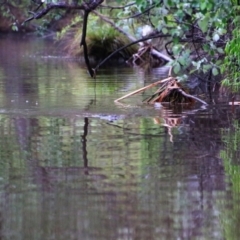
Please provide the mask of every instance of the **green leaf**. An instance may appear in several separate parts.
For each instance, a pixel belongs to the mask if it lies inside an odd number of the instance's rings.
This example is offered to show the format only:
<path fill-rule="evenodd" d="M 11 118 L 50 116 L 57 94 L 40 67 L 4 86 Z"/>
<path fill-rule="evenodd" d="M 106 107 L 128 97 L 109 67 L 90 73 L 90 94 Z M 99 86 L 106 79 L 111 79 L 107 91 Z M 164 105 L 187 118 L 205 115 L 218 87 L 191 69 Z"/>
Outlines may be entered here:
<path fill-rule="evenodd" d="M 12 30 L 14 31 L 18 31 L 18 27 L 15 22 L 12 26 Z"/>
<path fill-rule="evenodd" d="M 223 54 L 224 54 L 224 50 L 221 48 L 217 48 L 218 53 Z"/>
<path fill-rule="evenodd" d="M 221 35 L 226 34 L 227 30 L 226 32 L 226 29 L 220 28 L 216 30 L 218 31 L 217 32 Z"/>
<path fill-rule="evenodd" d="M 162 28 L 162 30 L 163 34 L 167 34 L 168 33 L 168 29 L 166 28 Z"/>
<path fill-rule="evenodd" d="M 167 16 L 164 16 L 163 19 L 166 24 L 168 23 L 168 19 Z"/>
<path fill-rule="evenodd" d="M 201 3 L 200 6 L 201 10 L 204 10 L 206 8 L 207 4 L 205 1 Z"/>
<path fill-rule="evenodd" d="M 184 66 L 186 63 L 186 59 L 182 56 L 178 58 L 179 63 Z"/>
<path fill-rule="evenodd" d="M 208 16 L 204 16 L 203 18 L 198 21 L 198 24 L 203 33 L 204 33 L 208 30 L 209 22 L 209 17 Z"/>
<path fill-rule="evenodd" d="M 179 54 L 181 50 L 181 46 L 179 45 L 174 45 L 172 49 L 172 50 L 174 54 L 174 55 L 178 55 Z"/>
<path fill-rule="evenodd" d="M 176 75 L 180 70 L 180 68 L 181 68 L 179 63 L 178 62 L 174 65 L 173 70 Z"/>
<path fill-rule="evenodd" d="M 179 42 L 179 37 L 174 36 L 173 38 L 173 42 L 174 44 L 178 44 Z"/>
<path fill-rule="evenodd" d="M 219 72 L 217 68 L 215 66 L 212 70 L 212 74 L 215 76 L 218 75 Z"/>
<path fill-rule="evenodd" d="M 211 64 L 204 64 L 203 67 L 203 71 L 204 73 L 208 72 L 209 68 L 210 70 L 212 66 Z"/>

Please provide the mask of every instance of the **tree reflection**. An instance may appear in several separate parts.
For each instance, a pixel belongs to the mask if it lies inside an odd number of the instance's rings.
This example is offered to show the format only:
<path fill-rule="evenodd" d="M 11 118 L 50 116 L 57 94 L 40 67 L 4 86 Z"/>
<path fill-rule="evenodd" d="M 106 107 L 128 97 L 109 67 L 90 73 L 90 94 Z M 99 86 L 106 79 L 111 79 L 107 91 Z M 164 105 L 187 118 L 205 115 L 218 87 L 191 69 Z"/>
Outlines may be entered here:
<path fill-rule="evenodd" d="M 83 129 L 84 131 L 82 137 L 82 152 L 84 164 L 85 171 L 84 171 L 87 176 L 89 174 L 88 170 L 88 166 L 87 151 L 87 138 L 86 138 L 88 134 L 88 129 L 89 121 L 87 117 L 85 117 L 84 120 L 84 125 Z"/>

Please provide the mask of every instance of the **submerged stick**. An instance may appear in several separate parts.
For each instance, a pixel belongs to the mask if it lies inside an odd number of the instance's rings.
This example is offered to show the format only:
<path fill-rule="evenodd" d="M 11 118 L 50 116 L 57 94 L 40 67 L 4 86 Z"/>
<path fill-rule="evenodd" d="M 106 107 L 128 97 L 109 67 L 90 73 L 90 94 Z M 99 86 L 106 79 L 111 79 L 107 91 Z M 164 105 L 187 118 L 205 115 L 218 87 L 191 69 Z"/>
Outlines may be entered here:
<path fill-rule="evenodd" d="M 149 88 L 153 87 L 161 83 L 168 81 L 175 78 L 171 77 L 168 77 L 168 78 L 161 80 L 151 84 L 139 89 L 132 92 L 122 97 L 115 100 L 114 102 L 117 102 L 131 96 L 144 91 Z"/>

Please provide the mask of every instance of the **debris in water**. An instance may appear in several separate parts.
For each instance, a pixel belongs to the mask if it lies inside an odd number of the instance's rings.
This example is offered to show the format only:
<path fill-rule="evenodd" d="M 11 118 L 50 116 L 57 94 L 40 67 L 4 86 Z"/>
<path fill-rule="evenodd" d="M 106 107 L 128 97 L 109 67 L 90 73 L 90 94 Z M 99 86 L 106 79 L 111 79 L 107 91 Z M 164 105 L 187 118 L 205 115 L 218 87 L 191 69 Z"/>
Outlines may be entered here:
<path fill-rule="evenodd" d="M 160 87 L 151 97 L 147 98 L 144 102 L 151 103 L 155 103 L 157 102 L 164 103 L 162 102 L 174 104 L 186 104 L 191 105 L 195 103 L 195 101 L 198 101 L 205 105 L 209 105 L 206 102 L 194 96 L 190 95 L 184 87 L 178 82 L 176 78 L 172 77 L 168 77 L 168 78 L 161 80 L 144 87 L 134 91 L 120 98 L 115 100 L 115 102 L 118 102 L 126 98 L 142 92 L 150 88 L 160 85 Z"/>

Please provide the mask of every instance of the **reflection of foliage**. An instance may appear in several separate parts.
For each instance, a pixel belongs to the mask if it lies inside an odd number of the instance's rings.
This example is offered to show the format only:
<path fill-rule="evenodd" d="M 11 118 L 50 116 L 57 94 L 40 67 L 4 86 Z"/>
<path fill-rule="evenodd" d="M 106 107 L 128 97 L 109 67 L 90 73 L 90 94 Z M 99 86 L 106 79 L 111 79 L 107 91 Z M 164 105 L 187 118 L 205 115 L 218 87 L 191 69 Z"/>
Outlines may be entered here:
<path fill-rule="evenodd" d="M 240 210 L 239 206 L 240 194 L 240 160 L 239 162 L 240 156 L 240 126 L 236 120 L 233 125 L 233 129 L 229 130 L 225 130 L 223 133 L 223 140 L 225 144 L 225 148 L 221 152 L 220 156 L 223 158 L 225 171 L 228 175 L 230 179 L 232 185 L 231 189 L 232 189 L 233 198 L 234 202 L 233 208 L 225 211 L 222 219 L 222 223 L 225 231 L 225 239 L 238 239 L 240 234 L 239 224 L 240 218 Z"/>
<path fill-rule="evenodd" d="M 8 170 L 9 153 L 16 148 L 17 153 L 27 152 L 23 161 L 26 165 L 19 166 L 20 177 L 15 175 L 7 181 L 8 185 L 16 184 L 9 190 L 8 186 L 2 190 L 7 195 L 1 195 L 1 203 L 2 220 L 4 224 L 5 234 L 12 236 L 8 231 L 15 229 L 15 233 L 30 239 L 40 233 L 43 239 L 49 239 L 52 235 L 58 239 L 63 239 L 60 234 L 69 239 L 76 239 L 83 235 L 82 239 L 87 239 L 86 234 L 90 228 L 92 233 L 99 239 L 122 239 L 125 232 L 127 239 L 153 239 L 160 234 L 156 232 L 161 228 L 161 239 L 175 239 L 184 232 L 190 231 L 197 235 L 202 231 L 206 239 L 215 239 L 212 233 L 219 232 L 218 218 L 213 214 L 218 210 L 211 205 L 219 195 L 218 190 L 212 194 L 204 194 L 206 207 L 201 208 L 201 195 L 195 177 L 196 172 L 201 166 L 200 160 L 196 161 L 189 159 L 189 143 L 176 133 L 180 138 L 172 144 L 168 141 L 169 137 L 165 128 L 153 125 L 152 118 L 135 117 L 128 119 L 123 119 L 111 124 L 100 119 L 89 118 L 88 135 L 83 133 L 85 125 L 83 117 L 74 115 L 60 116 L 44 115 L 29 117 L 14 116 L 2 114 L 0 118 L 5 119 L 2 125 L 5 135 L 0 135 L 1 143 L 6 141 L 6 136 L 10 135 L 12 142 L 8 141 L 8 147 L 2 160 L 6 165 L 2 165 L 4 170 Z M 89 174 L 85 175 L 86 168 L 83 168 L 82 141 L 85 134 L 86 140 L 89 162 Z M 194 184 L 188 179 L 194 177 Z M 198 218 L 199 214 L 201 218 L 200 224 Z M 99 237 L 100 232 L 105 237 Z M 15 169 L 10 167 L 9 172 Z"/>
<path fill-rule="evenodd" d="M 0 177 L 3 181 L 5 183 L 10 178 L 14 178 L 14 176 L 19 176 L 19 175 L 23 176 L 26 172 L 26 153 L 23 148 L 23 151 L 21 151 L 21 147 L 18 142 L 13 130 L 9 135 L 9 131 L 11 123 L 10 119 L 5 116 L 1 115 L 0 118 L 0 136 L 1 134 L 0 143 L 0 165 L 1 163 Z M 11 171 L 8 171 L 9 168 L 11 168 Z"/>

